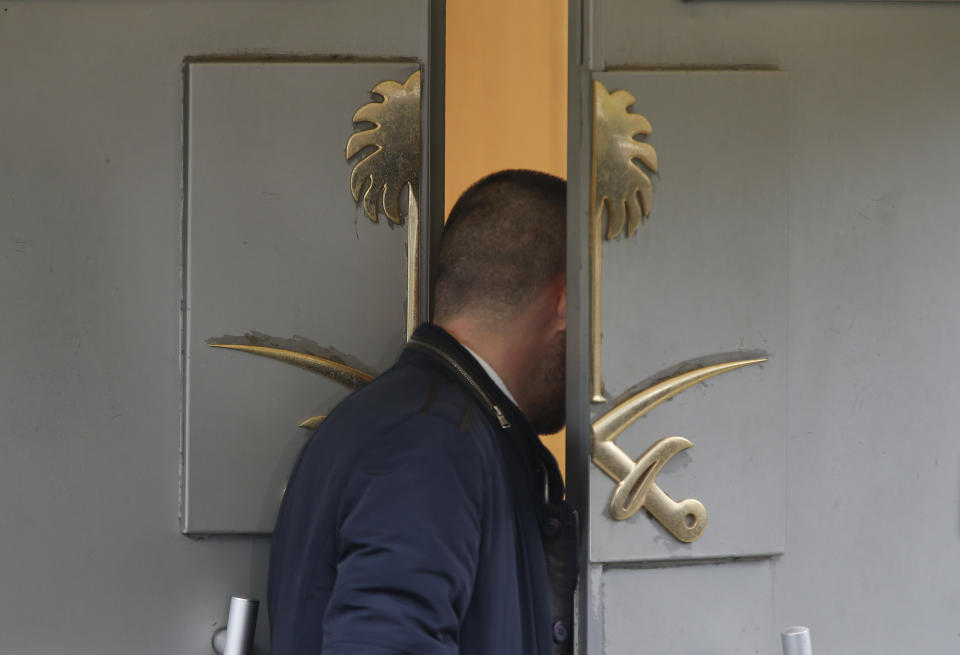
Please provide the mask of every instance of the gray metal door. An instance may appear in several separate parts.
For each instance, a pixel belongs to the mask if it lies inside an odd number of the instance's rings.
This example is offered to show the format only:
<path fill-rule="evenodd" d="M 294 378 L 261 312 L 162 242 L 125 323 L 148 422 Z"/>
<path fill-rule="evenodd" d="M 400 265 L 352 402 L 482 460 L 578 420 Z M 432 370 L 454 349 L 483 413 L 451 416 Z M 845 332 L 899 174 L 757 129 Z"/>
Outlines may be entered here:
<path fill-rule="evenodd" d="M 309 432 L 297 424 L 327 413 L 358 381 L 391 365 L 415 317 L 424 316 L 431 235 L 442 223 L 442 3 L 425 0 L 227 3 L 203 0 L 189 3 L 143 2 L 14 3 L 0 15 L 2 151 L 3 224 L 23 254 L 0 257 L 0 296 L 11 309 L 2 323 L 7 342 L 29 345 L 6 353 L 2 372 L 4 555 L 0 560 L 0 650 L 7 652 L 69 652 L 205 653 L 234 593 L 265 597 L 269 534 L 291 460 Z M 261 609 L 257 649 L 266 653 L 269 631 Z"/>
<path fill-rule="evenodd" d="M 568 476 L 571 497 L 580 503 L 584 568 L 579 601 L 581 654 L 780 654 L 780 632 L 796 624 L 810 626 L 814 653 L 958 652 L 960 599 L 957 583 L 958 386 L 954 374 L 960 322 L 957 261 L 960 151 L 956 121 L 960 106 L 955 63 L 960 55 L 960 14 L 939 3 L 826 4 L 579 0 L 571 4 L 569 179 L 570 330 Z"/>
<path fill-rule="evenodd" d="M 586 135 L 571 166 L 571 260 L 574 321 L 569 475 L 572 495 L 581 501 L 585 529 L 580 628 L 583 653 L 658 652 L 766 652 L 776 643 L 768 586 L 774 557 L 784 552 L 786 523 L 786 426 L 788 109 L 786 75 L 767 66 L 734 69 L 686 67 L 605 69 L 575 62 L 582 74 L 574 76 L 576 134 Z"/>

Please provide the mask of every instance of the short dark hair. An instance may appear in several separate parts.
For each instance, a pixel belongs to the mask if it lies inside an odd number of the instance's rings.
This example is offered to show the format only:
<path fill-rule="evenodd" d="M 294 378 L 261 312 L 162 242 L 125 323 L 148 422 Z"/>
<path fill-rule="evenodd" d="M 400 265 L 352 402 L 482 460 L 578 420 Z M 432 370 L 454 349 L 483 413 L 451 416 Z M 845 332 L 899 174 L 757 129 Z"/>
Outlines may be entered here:
<path fill-rule="evenodd" d="M 433 304 L 435 320 L 449 320 L 468 307 L 477 308 L 503 316 L 531 301 L 565 269 L 566 221 L 566 182 L 556 176 L 530 170 L 504 170 L 484 177 L 462 194 L 451 211 L 443 231 L 435 266 Z"/>

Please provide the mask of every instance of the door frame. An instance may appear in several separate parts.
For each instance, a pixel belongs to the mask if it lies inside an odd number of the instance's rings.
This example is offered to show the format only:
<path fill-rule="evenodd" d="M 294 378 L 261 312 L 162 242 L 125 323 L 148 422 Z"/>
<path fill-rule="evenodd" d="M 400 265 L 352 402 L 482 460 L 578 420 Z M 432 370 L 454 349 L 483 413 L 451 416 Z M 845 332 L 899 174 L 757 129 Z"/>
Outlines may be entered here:
<path fill-rule="evenodd" d="M 603 652 L 602 617 L 593 601 L 598 594 L 602 565 L 591 565 L 589 556 L 590 534 L 589 495 L 591 418 L 590 391 L 590 321 L 589 236 L 592 130 L 583 128 L 592 124 L 593 105 L 591 81 L 596 59 L 595 18 L 595 0 L 568 0 L 568 114 L 567 137 L 567 257 L 566 468 L 567 497 L 577 513 L 579 528 L 578 558 L 579 574 L 574 605 L 574 652 L 580 655 Z"/>

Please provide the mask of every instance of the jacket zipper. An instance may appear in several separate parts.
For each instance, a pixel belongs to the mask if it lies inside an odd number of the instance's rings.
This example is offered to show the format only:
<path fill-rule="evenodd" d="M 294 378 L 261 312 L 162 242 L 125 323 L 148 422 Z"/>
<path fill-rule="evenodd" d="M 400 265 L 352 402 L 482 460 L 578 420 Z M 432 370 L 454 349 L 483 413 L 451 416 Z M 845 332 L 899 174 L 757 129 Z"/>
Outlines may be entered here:
<path fill-rule="evenodd" d="M 502 429 L 509 429 L 511 425 L 500 408 L 490 400 L 488 396 L 463 367 L 447 353 L 433 345 L 416 339 L 410 339 L 409 344 L 427 350 L 438 356 L 448 365 L 456 371 L 459 375 L 483 401 L 496 417 Z"/>

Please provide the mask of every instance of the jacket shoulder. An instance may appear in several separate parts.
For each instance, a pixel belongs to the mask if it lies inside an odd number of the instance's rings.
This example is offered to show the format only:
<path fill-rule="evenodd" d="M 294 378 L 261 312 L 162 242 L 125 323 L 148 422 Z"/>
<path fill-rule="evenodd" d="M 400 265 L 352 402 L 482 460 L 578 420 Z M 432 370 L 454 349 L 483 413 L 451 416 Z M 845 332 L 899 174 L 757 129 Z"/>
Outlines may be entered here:
<path fill-rule="evenodd" d="M 483 468 L 496 465 L 496 437 L 478 402 L 462 384 L 436 368 L 397 364 L 340 403 L 320 425 L 303 451 L 303 464 L 313 470 L 325 469 L 335 461 L 357 470 L 387 469 L 401 461 L 445 458 L 451 465 L 456 460 L 470 461 Z"/>
<path fill-rule="evenodd" d="M 420 417 L 453 427 L 462 432 L 473 432 L 484 427 L 483 410 L 471 393 L 451 377 L 438 370 L 398 364 L 350 396 L 328 418 L 340 420 L 348 413 L 353 420 L 359 414 L 384 418 L 391 422 L 418 421 Z"/>

